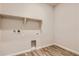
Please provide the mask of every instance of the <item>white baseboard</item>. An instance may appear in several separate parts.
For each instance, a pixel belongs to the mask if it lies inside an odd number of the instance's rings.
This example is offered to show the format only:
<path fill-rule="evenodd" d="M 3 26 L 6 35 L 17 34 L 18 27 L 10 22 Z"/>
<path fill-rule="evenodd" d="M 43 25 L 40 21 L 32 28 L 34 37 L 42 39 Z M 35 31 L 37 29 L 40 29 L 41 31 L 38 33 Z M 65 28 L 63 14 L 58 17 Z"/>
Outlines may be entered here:
<path fill-rule="evenodd" d="M 50 44 L 43 46 L 35 48 L 38 49 L 44 48 L 55 44 Z"/>
<path fill-rule="evenodd" d="M 31 49 L 26 50 L 22 51 L 15 53 L 13 53 L 5 56 L 14 56 L 27 52 L 31 51 Z"/>
<path fill-rule="evenodd" d="M 62 45 L 55 43 L 53 44 L 57 46 L 58 46 L 66 50 L 76 54 L 79 55 L 79 52 L 68 48 Z"/>
<path fill-rule="evenodd" d="M 79 55 L 79 52 L 78 51 L 74 51 L 74 50 L 68 48 L 56 43 L 52 44 L 51 44 L 39 47 L 33 48 L 23 51 L 11 54 L 5 56 L 14 56 L 27 52 L 34 50 L 39 49 L 46 47 L 53 45 L 59 46 L 60 47 L 71 52 L 76 54 Z"/>
<path fill-rule="evenodd" d="M 49 44 L 44 46 L 33 48 L 26 50 L 15 53 L 7 55 L 5 56 L 14 56 L 27 52 L 34 50 L 44 48 L 52 45 L 54 44 Z"/>

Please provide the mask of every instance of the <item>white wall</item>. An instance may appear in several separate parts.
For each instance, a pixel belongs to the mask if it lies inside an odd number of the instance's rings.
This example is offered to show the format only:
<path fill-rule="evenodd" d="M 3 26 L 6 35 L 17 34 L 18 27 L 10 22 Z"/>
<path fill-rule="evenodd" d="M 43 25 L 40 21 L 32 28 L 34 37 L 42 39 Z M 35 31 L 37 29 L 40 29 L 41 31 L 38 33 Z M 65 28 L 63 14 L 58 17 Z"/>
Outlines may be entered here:
<path fill-rule="evenodd" d="M 73 4 L 69 4 L 65 3 L 67 4 L 59 4 L 55 9 L 55 43 L 62 45 L 73 50 L 78 51 L 79 51 L 79 4 L 75 4 L 71 3 Z"/>
<path fill-rule="evenodd" d="M 38 40 L 37 41 L 37 48 L 40 47 L 46 46 L 52 44 L 53 44 L 54 41 L 53 36 L 53 8 L 47 4 L 0 4 L 0 6 L 2 6 L 0 10 L 0 13 L 4 14 L 8 14 L 18 16 L 29 17 L 37 19 L 41 19 L 43 22 L 42 26 L 42 30 L 38 36 L 37 37 L 36 32 L 40 32 L 37 30 L 29 30 L 31 31 L 27 30 L 29 31 L 25 30 L 22 30 L 21 34 L 11 32 L 13 31 L 11 30 L 2 30 L 2 34 L 1 38 L 2 38 L 0 42 L 0 47 L 1 47 L 0 51 L 3 51 L 1 52 L 0 53 L 0 55 L 12 54 L 13 53 L 19 52 L 25 50 L 27 50 L 31 48 L 30 43 L 31 45 L 30 41 L 34 39 Z M 6 23 L 3 24 L 6 25 Z"/>
<path fill-rule="evenodd" d="M 0 41 L 1 39 L 1 30 L 0 31 Z M 0 24 L 0 29 L 1 29 L 1 25 Z M 1 21 L 1 16 L 0 19 Z M 1 22 L 0 21 L 0 23 L 1 23 Z"/>

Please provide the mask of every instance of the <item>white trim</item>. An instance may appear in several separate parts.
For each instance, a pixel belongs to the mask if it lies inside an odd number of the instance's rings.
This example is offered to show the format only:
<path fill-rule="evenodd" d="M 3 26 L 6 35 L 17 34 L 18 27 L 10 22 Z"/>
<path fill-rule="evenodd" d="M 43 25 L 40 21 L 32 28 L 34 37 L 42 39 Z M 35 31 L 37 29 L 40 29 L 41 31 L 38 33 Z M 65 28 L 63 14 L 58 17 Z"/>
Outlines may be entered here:
<path fill-rule="evenodd" d="M 79 55 L 79 52 L 68 48 L 62 45 L 55 43 L 53 44 L 57 46 L 58 46 L 64 49 L 76 54 Z"/>
<path fill-rule="evenodd" d="M 29 49 L 24 51 L 19 52 L 8 55 L 5 56 L 14 56 L 18 55 L 22 53 L 28 52 L 34 50 L 44 48 L 49 46 L 54 45 L 58 46 L 64 49 L 76 54 L 79 55 L 79 52 L 77 51 L 75 51 L 66 47 L 65 47 L 62 45 L 55 43 L 54 44 L 50 44 L 45 46 L 34 48 Z"/>
<path fill-rule="evenodd" d="M 55 44 L 49 44 L 44 46 L 42 46 L 35 49 L 39 49 L 44 48 Z"/>
<path fill-rule="evenodd" d="M 40 47 L 33 48 L 26 50 L 19 52 L 7 55 L 5 56 L 14 56 L 27 52 L 34 50 L 44 48 L 52 45 L 54 44 L 48 44 L 48 45 Z"/>
<path fill-rule="evenodd" d="M 23 53 L 31 51 L 31 49 L 27 49 L 29 50 L 26 50 L 19 52 L 7 55 L 5 56 L 15 56 L 20 54 Z"/>

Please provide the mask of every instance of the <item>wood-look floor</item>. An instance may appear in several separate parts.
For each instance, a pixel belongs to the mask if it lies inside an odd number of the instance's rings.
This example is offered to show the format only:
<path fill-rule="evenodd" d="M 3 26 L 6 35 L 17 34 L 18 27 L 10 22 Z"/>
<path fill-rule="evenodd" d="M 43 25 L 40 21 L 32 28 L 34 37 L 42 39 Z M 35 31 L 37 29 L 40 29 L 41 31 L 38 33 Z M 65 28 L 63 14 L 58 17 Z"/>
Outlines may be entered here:
<path fill-rule="evenodd" d="M 79 56 L 77 54 L 73 53 L 59 47 L 55 45 L 51 45 L 53 46 L 46 47 L 41 49 L 35 50 L 28 52 L 23 53 L 16 56 Z"/>

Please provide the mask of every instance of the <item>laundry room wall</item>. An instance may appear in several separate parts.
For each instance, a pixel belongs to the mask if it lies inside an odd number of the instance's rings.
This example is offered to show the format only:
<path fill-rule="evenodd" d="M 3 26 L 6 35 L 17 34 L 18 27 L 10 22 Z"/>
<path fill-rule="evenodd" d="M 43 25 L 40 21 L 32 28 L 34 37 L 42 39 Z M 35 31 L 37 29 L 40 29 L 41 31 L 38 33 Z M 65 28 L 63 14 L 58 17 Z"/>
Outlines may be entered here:
<path fill-rule="evenodd" d="M 3 42 L 1 43 L 0 43 L 1 47 L 1 51 L 2 51 L 0 54 L 1 55 L 5 55 L 14 53 L 26 50 L 31 49 L 31 40 L 36 40 L 37 42 L 37 48 L 46 46 L 51 45 L 52 45 L 54 41 L 53 37 L 54 39 L 53 34 L 53 28 L 54 30 L 53 25 L 53 19 L 54 21 L 53 16 L 53 10 L 52 6 L 51 6 L 47 4 L 33 4 L 31 3 L 27 4 L 29 3 L 25 4 L 20 4 L 14 3 L 16 4 L 10 4 L 12 3 L 8 4 L 7 3 L 5 4 L 0 4 L 0 8 L 3 8 L 1 9 L 0 9 L 0 13 L 2 14 L 18 16 L 32 18 L 39 20 L 38 19 L 42 20 L 42 24 L 41 31 L 39 30 L 21 30 L 21 33 L 14 33 L 13 30 L 15 29 L 9 30 L 2 30 L 9 26 L 12 26 L 7 24 L 9 22 L 11 22 L 16 25 L 19 23 L 21 24 L 20 20 L 18 23 L 15 23 L 15 21 L 8 21 L 9 19 L 5 21 L 4 20 L 6 19 L 0 19 L 3 20 L 2 24 L 1 22 L 2 26 L 3 29 L 1 29 L 2 33 L 1 36 L 2 34 L 1 38 L 2 38 L 0 42 Z M 35 33 L 39 33 L 39 35 L 38 35 Z"/>

